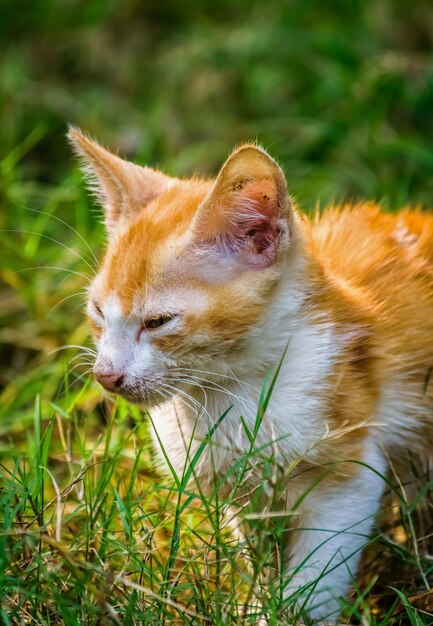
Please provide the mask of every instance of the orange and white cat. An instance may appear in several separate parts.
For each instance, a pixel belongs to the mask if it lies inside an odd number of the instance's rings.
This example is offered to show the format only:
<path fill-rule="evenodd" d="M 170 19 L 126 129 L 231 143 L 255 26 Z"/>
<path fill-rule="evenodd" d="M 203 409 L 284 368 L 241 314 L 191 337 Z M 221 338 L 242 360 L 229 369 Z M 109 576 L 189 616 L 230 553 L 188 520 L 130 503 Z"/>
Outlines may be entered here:
<path fill-rule="evenodd" d="M 231 406 L 195 467 L 196 478 L 204 489 L 250 449 L 250 442 L 240 417 L 253 432 L 264 375 L 284 358 L 267 411 L 257 434 L 257 447 L 274 441 L 276 461 L 284 466 L 299 458 L 306 469 L 290 480 L 281 506 L 288 511 L 302 493 L 296 536 L 289 546 L 286 595 L 304 586 L 311 618 L 320 619 L 339 610 L 338 598 L 346 594 L 357 568 L 361 550 L 370 535 L 382 492 L 389 459 L 398 457 L 404 447 L 419 450 L 433 446 L 433 299 L 433 216 L 410 210 L 389 216 L 372 203 L 330 208 L 311 220 L 297 212 L 288 196 L 284 174 L 275 161 L 258 145 L 243 145 L 231 154 L 215 180 L 173 178 L 116 157 L 74 128 L 68 136 L 83 161 L 105 213 L 108 243 L 102 266 L 89 290 L 88 312 L 98 351 L 93 373 L 105 389 L 151 407 L 157 447 L 162 444 L 175 470 L 181 474 L 214 423 Z"/>

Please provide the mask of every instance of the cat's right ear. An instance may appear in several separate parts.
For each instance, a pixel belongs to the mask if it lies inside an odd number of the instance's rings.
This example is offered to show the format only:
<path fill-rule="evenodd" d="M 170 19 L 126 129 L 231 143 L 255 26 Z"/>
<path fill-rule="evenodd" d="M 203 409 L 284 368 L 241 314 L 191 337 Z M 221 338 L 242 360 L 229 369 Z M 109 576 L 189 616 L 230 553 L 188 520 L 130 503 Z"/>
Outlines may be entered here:
<path fill-rule="evenodd" d="M 292 204 L 288 195 L 284 173 L 272 157 L 262 148 L 254 144 L 245 144 L 234 151 L 223 165 L 211 190 L 198 209 L 193 225 L 193 231 L 199 250 L 207 250 L 208 256 L 237 268 L 264 269 L 274 265 L 282 253 L 288 248 L 291 242 L 294 219 Z"/>
<path fill-rule="evenodd" d="M 109 231 L 114 230 L 119 223 L 129 218 L 138 210 L 147 204 L 163 191 L 173 185 L 177 180 L 167 176 L 162 173 L 151 168 L 140 166 L 125 160 L 111 153 L 76 128 L 70 127 L 67 136 L 82 164 L 82 169 L 89 183 L 89 188 L 96 197 L 105 212 L 105 225 Z"/>

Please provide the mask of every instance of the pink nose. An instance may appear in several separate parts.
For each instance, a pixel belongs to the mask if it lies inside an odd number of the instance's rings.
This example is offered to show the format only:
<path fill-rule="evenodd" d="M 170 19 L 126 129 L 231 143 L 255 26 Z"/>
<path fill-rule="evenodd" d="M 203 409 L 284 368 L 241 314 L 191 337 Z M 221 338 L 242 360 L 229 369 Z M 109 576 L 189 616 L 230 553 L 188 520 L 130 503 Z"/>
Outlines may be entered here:
<path fill-rule="evenodd" d="M 107 390 L 111 392 L 116 392 L 120 387 L 124 379 L 124 375 L 118 372 L 107 374 L 99 373 L 95 373 L 95 377 L 98 382 Z"/>

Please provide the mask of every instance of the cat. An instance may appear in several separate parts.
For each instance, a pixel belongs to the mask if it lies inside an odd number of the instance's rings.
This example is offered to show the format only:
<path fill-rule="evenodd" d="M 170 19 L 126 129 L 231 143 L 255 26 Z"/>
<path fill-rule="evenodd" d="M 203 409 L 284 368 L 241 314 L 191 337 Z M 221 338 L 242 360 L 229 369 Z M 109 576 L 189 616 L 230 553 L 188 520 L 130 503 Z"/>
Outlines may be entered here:
<path fill-rule="evenodd" d="M 298 588 L 306 588 L 308 614 L 313 621 L 336 615 L 356 573 L 361 552 L 372 530 L 390 460 L 399 458 L 405 449 L 427 450 L 433 446 L 433 382 L 429 381 L 433 365 L 433 216 L 406 209 L 395 215 L 383 213 L 373 202 L 328 208 L 311 219 L 300 213 L 289 196 L 283 171 L 272 157 L 258 145 L 246 143 L 233 151 L 215 179 L 170 177 L 157 170 L 133 164 L 112 154 L 74 127 L 68 135 L 104 211 L 108 240 L 102 266 L 88 292 L 87 312 L 98 351 L 93 374 L 105 389 L 144 406 L 150 406 L 157 448 L 163 447 L 175 471 L 181 473 L 220 416 L 225 414 L 195 465 L 195 479 L 207 490 L 249 449 L 265 374 L 280 365 L 269 404 L 256 435 L 257 447 L 275 442 L 276 461 L 284 466 L 301 459 L 304 470 L 290 481 L 280 505 L 287 511 L 305 493 L 298 508 L 297 530 L 287 548 L 287 597 Z"/>

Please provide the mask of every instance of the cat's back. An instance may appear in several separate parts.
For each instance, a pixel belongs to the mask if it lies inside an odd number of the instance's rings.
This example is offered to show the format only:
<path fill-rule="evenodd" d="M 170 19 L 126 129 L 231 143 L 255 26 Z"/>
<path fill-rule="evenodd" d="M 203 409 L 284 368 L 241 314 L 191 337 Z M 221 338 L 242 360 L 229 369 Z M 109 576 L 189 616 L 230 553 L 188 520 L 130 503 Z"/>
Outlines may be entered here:
<path fill-rule="evenodd" d="M 319 262 L 330 279 L 365 296 L 366 304 L 386 306 L 392 304 L 394 309 L 402 307 L 433 304 L 433 214 L 414 210 L 406 210 L 393 214 L 383 212 L 374 204 L 359 204 L 358 205 L 327 209 L 320 215 L 314 217 L 309 224 L 309 243 L 310 251 Z M 413 302 L 414 295 L 422 298 L 418 303 Z"/>
<path fill-rule="evenodd" d="M 395 214 L 383 213 L 376 205 L 366 204 L 338 209 L 330 208 L 310 221 L 307 229 L 310 253 L 316 258 L 329 283 L 333 285 L 337 294 L 360 314 L 355 323 L 365 323 L 370 337 L 367 350 L 376 364 L 372 369 L 380 397 L 377 418 L 386 424 L 391 443 L 399 443 L 401 433 L 417 432 L 419 442 L 433 444 L 433 215 L 416 210 L 405 210 Z"/>

